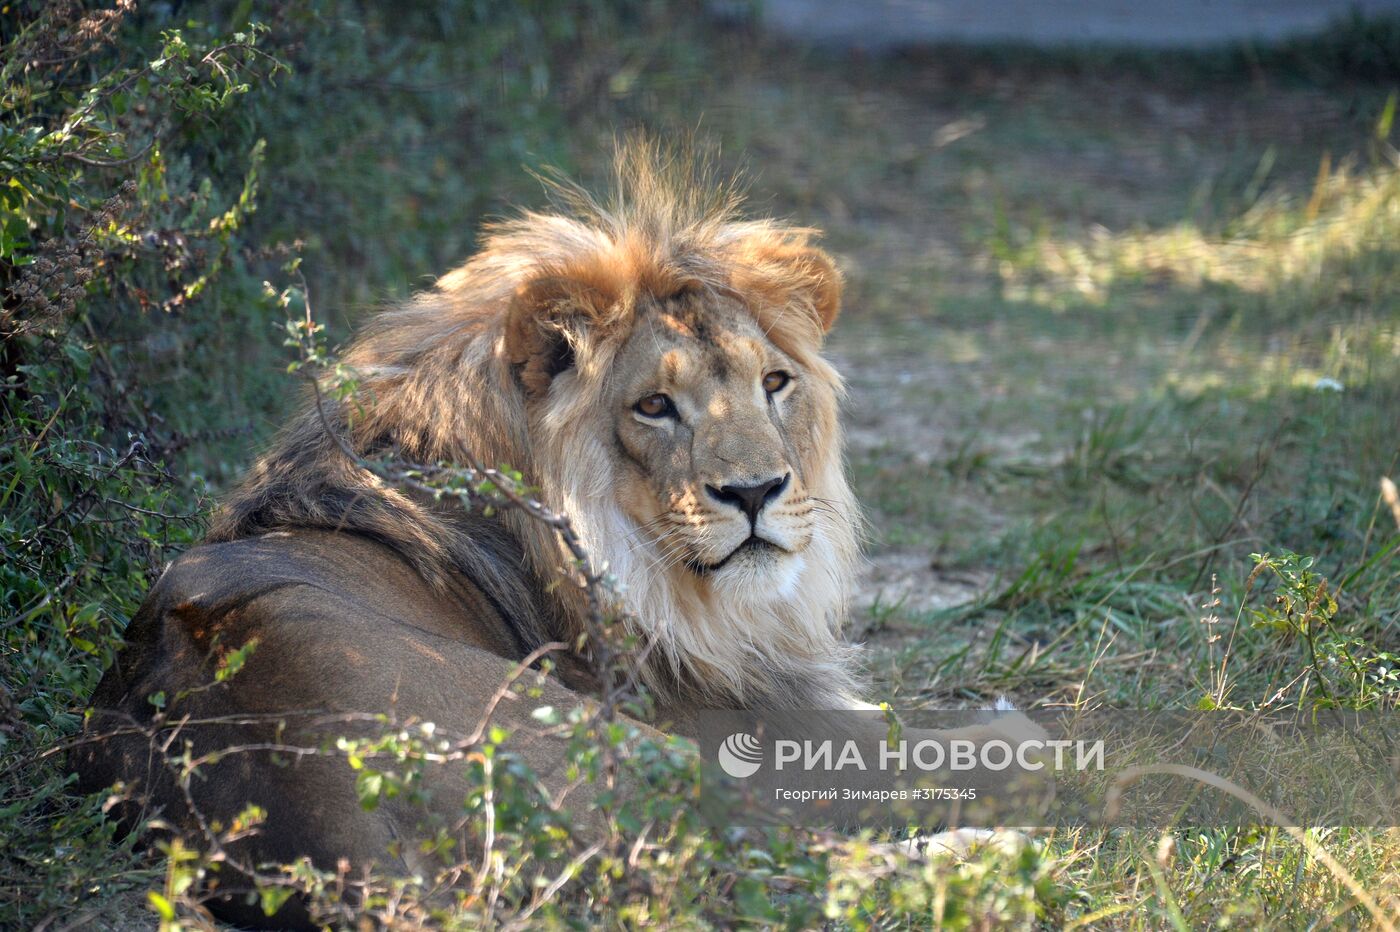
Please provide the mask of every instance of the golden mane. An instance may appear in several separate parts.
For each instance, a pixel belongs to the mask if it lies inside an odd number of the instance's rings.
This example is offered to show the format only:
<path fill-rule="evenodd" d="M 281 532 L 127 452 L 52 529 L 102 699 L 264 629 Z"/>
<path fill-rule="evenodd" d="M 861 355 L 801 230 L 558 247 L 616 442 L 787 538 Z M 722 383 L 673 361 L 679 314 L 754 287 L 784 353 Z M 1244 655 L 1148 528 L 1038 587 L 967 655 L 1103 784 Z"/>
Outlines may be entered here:
<path fill-rule="evenodd" d="M 530 213 L 487 227 L 480 252 L 423 294 L 372 319 L 343 359 L 359 376 L 358 404 L 325 404 L 324 415 L 362 456 L 389 452 L 419 462 L 460 462 L 467 451 L 488 465 L 508 464 L 521 471 L 548 504 L 570 515 L 593 556 L 619 577 L 627 603 L 654 649 L 640 678 L 665 701 L 692 695 L 717 703 L 834 706 L 855 695 L 851 653 L 840 640 L 839 627 L 857 556 L 858 514 L 843 472 L 836 404 L 842 382 L 820 353 L 821 339 L 839 311 L 841 278 L 827 256 L 808 244 L 815 231 L 737 216 L 738 196 L 683 160 L 641 142 L 619 148 L 613 199 L 603 204 L 570 185 L 559 184 L 563 212 Z M 798 600 L 780 608 L 711 604 L 680 579 L 642 582 L 623 545 L 635 531 L 619 513 L 596 503 L 610 500 L 609 449 L 589 426 L 597 408 L 589 387 L 600 385 L 641 301 L 689 292 L 723 294 L 744 302 L 772 341 L 812 373 L 827 402 L 817 425 L 823 461 L 806 465 L 816 491 L 839 515 Z M 576 587 L 557 585 L 563 553 L 551 528 L 510 511 L 493 519 L 405 493 L 352 463 L 328 434 L 322 412 L 308 403 L 215 516 L 208 539 L 226 541 L 289 528 L 313 527 L 358 533 L 388 544 L 437 586 L 459 573 L 479 587 L 514 627 L 523 651 L 552 640 L 575 641 L 583 618 Z M 564 389 L 550 390 L 564 367 L 577 370 Z"/>

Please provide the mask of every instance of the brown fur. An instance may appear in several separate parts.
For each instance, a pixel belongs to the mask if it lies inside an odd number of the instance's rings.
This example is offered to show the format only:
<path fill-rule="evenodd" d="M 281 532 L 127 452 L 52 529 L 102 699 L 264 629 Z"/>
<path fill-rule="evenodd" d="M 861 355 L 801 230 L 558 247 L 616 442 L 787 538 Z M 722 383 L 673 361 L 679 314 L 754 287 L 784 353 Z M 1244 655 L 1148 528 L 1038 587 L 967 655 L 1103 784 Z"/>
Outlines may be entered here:
<path fill-rule="evenodd" d="M 648 657 L 637 671 L 671 723 L 699 706 L 846 708 L 859 688 L 839 628 L 857 557 L 858 514 L 843 472 L 837 407 L 842 383 L 819 349 L 840 308 L 841 278 L 830 258 L 810 244 L 812 231 L 736 218 L 734 199 L 693 181 L 654 149 L 632 145 L 618 156 L 618 194 L 606 206 L 570 190 L 571 214 L 528 214 L 490 229 L 480 253 L 430 291 L 372 320 L 343 360 L 361 380 L 356 400 L 303 408 L 216 515 L 206 542 L 169 567 L 130 626 L 127 647 L 95 694 L 92 730 L 152 719 L 151 693 L 186 694 L 175 711 L 200 719 L 269 715 L 289 724 L 189 726 L 196 751 L 247 740 L 317 740 L 334 731 L 315 723 L 318 713 L 381 712 L 468 732 L 515 661 L 552 640 L 578 644 L 584 609 L 578 587 L 558 584 L 564 555 L 552 529 L 516 511 L 489 517 L 392 487 L 347 458 L 326 429 L 338 430 L 363 457 L 391 454 L 419 462 L 460 461 L 465 454 L 521 470 L 547 503 L 571 515 L 590 554 L 616 576 Z M 282 766 L 265 753 L 222 760 L 195 782 L 197 807 L 227 822 L 249 800 L 275 814 L 262 836 L 242 843 L 250 859 L 372 860 L 414 829 L 414 815 L 391 806 L 366 814 L 354 804 L 353 774 L 341 762 L 309 756 Z M 140 734 L 87 746 L 76 758 L 86 789 L 127 780 L 179 827 L 194 825 L 194 815 Z M 567 706 L 594 689 L 587 656 L 564 657 L 544 701 Z M 717 490 L 785 477 L 765 509 L 750 518 Z M 255 638 L 259 645 L 244 669 L 227 682 L 205 690 L 226 651 Z M 674 396 L 680 415 L 664 423 L 636 413 L 635 400 L 660 390 Z M 529 763 L 546 774 L 564 758 L 561 742 L 525 738 Z M 504 723 L 530 733 L 529 710 L 505 706 Z M 762 379 L 775 370 L 793 375 L 783 390 L 766 395 Z M 461 777 L 441 774 L 443 798 L 462 799 Z"/>

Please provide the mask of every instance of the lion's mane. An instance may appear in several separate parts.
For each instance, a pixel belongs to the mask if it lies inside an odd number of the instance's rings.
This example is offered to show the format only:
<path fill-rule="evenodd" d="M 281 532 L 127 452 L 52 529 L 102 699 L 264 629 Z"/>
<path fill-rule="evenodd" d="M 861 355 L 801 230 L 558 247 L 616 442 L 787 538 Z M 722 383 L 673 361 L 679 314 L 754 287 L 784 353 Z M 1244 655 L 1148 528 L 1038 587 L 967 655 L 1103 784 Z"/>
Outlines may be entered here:
<path fill-rule="evenodd" d="M 842 380 L 819 353 L 823 332 L 839 306 L 840 277 L 825 256 L 808 245 L 813 231 L 738 217 L 736 196 L 653 147 L 633 144 L 619 150 L 615 194 L 606 204 L 564 186 L 561 212 L 528 214 L 488 227 L 479 253 L 426 292 L 373 318 L 343 359 L 359 378 L 360 394 L 354 401 L 305 405 L 216 515 L 208 539 L 226 541 L 284 529 L 314 527 L 362 534 L 392 546 L 435 586 L 460 573 L 481 589 L 510 623 L 522 653 L 551 640 L 578 641 L 585 609 L 576 586 L 560 584 L 563 552 L 552 528 L 511 510 L 491 518 L 407 493 L 353 463 L 328 433 L 327 421 L 365 457 L 389 452 L 419 462 L 459 462 L 468 450 L 482 463 L 518 468 L 548 504 L 568 514 L 593 557 L 614 576 L 646 646 L 640 677 L 664 705 L 844 706 L 856 691 L 851 651 L 838 632 L 858 558 L 858 513 L 844 474 L 837 410 Z M 684 567 L 654 575 L 636 551 L 638 530 L 617 505 L 612 447 L 597 394 L 639 301 L 685 290 L 728 294 L 746 303 L 777 346 L 802 363 L 825 400 L 812 430 L 821 461 L 801 464 L 810 488 L 833 515 L 807 552 L 803 579 L 790 600 L 750 602 L 711 597 Z"/>

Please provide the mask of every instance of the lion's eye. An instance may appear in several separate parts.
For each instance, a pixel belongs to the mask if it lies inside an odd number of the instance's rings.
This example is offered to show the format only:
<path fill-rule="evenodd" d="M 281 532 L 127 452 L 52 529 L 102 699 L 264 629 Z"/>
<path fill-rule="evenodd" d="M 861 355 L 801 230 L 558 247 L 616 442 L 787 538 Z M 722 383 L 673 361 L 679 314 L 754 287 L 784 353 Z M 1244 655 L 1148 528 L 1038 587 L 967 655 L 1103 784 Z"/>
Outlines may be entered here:
<path fill-rule="evenodd" d="M 641 398 L 634 406 L 634 410 L 646 417 L 653 418 L 660 418 L 675 415 L 675 407 L 671 399 L 665 394 L 658 393 Z"/>
<path fill-rule="evenodd" d="M 780 391 L 788 385 L 791 380 L 791 376 L 785 372 L 780 370 L 776 370 L 766 374 L 763 378 L 762 383 L 764 389 L 769 395 L 774 394 Z"/>

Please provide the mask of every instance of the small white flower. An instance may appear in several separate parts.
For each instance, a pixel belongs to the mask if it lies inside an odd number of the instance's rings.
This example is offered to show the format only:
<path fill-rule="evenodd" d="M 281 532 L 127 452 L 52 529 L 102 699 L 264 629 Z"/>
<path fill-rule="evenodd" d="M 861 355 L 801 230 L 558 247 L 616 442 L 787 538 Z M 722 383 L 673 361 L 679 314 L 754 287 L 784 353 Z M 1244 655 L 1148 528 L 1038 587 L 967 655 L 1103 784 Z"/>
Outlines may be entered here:
<path fill-rule="evenodd" d="M 1344 388 L 1343 384 L 1338 380 L 1328 377 L 1321 377 L 1315 382 L 1314 389 L 1318 391 L 1326 391 L 1341 392 Z"/>

